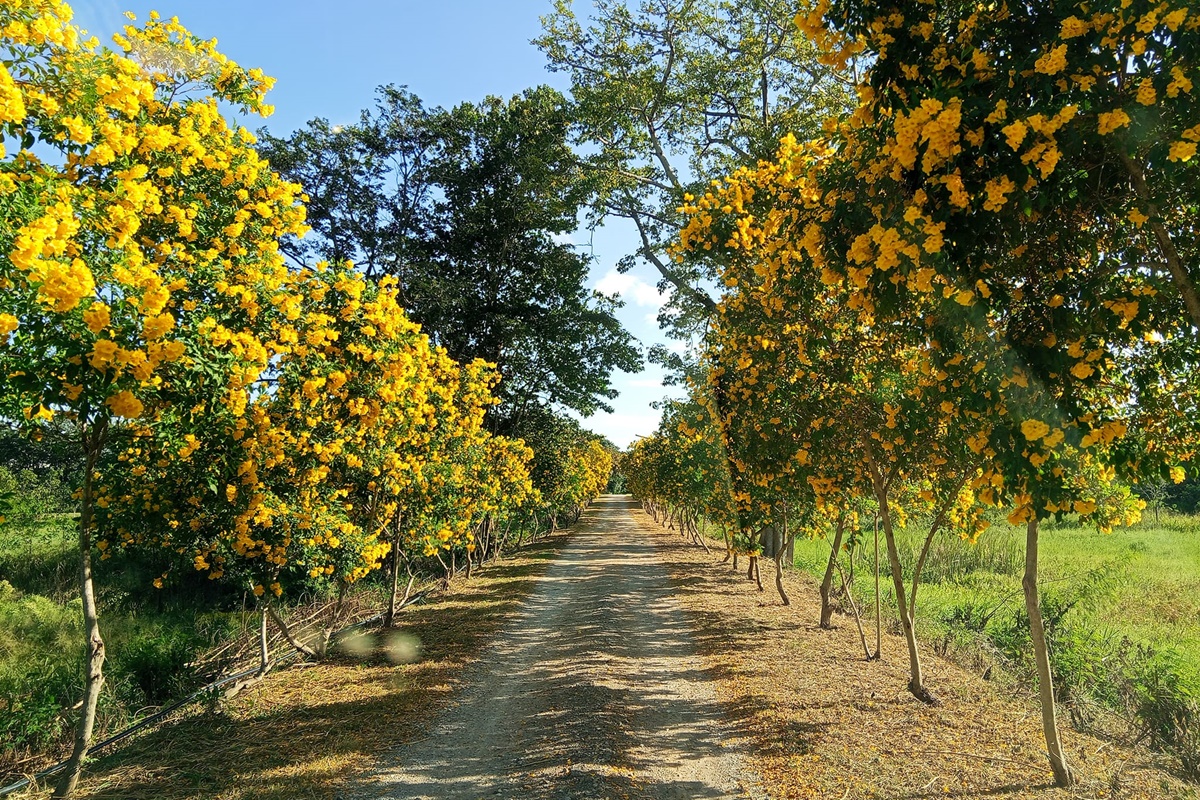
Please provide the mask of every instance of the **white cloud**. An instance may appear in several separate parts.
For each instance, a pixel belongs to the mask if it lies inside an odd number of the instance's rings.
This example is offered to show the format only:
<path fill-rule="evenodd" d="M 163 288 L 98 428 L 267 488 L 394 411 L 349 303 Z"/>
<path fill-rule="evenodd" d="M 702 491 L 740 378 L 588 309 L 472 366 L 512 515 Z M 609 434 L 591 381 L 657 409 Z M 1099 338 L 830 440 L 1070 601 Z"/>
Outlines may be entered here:
<path fill-rule="evenodd" d="M 663 388 L 663 383 L 661 378 L 636 378 L 625 381 L 625 385 L 630 388 Z"/>
<path fill-rule="evenodd" d="M 596 284 L 594 288 L 601 293 L 608 295 L 615 294 L 639 307 L 649 307 L 657 309 L 666 303 L 668 296 L 660 291 L 654 286 L 629 273 L 621 273 L 614 269 L 610 269 Z M 653 324 L 654 320 L 653 314 L 649 319 Z"/>

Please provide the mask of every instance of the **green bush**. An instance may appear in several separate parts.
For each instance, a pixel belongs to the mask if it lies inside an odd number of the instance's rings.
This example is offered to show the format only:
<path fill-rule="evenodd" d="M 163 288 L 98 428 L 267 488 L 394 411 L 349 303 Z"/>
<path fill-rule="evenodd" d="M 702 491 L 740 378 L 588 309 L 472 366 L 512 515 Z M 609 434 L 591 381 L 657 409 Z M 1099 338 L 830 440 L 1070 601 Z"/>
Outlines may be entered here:
<path fill-rule="evenodd" d="M 0 581 L 0 744 L 0 748 L 10 751 L 41 748 L 60 738 L 65 724 L 63 710 L 70 707 L 79 693 L 82 685 L 80 649 L 82 620 L 81 607 L 78 601 L 62 606 L 45 597 L 21 594 L 6 581 Z"/>
<path fill-rule="evenodd" d="M 1184 771 L 1192 780 L 1200 780 L 1200 670 L 1174 650 L 1155 651 L 1147 648 L 1137 648 L 1135 657 L 1128 660 L 1125 688 L 1132 697 L 1135 715 L 1152 744 L 1160 749 L 1173 751 L 1180 759 Z"/>
<path fill-rule="evenodd" d="M 0 494 L 9 497 L 9 507 L 6 514 L 7 519 L 14 523 L 31 523 L 53 515 L 70 513 L 73 509 L 71 489 L 53 475 L 40 476 L 30 470 L 12 471 L 0 465 Z"/>

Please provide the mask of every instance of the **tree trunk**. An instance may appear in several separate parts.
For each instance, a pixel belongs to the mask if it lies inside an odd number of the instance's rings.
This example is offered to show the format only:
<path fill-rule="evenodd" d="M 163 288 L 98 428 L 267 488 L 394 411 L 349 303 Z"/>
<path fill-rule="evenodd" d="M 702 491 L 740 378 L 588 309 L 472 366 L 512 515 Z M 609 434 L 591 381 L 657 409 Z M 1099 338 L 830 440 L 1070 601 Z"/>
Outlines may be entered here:
<path fill-rule="evenodd" d="M 1057 787 L 1069 787 L 1076 781 L 1068 766 L 1059 735 L 1056 714 L 1053 685 L 1043 621 L 1040 609 L 1038 582 L 1038 521 L 1035 517 L 1028 522 L 1027 527 L 1025 570 L 1022 581 L 1038 675 L 1043 728 L 1049 759 Z"/>
<path fill-rule="evenodd" d="M 290 645 L 302 654 L 312 658 L 317 658 L 318 655 L 316 651 L 300 642 L 295 637 L 287 624 L 272 605 L 267 604 L 266 608 L 269 615 Z"/>
<path fill-rule="evenodd" d="M 875 605 L 875 631 L 876 635 L 874 659 L 881 659 L 881 603 L 879 557 L 879 518 L 877 513 L 874 517 L 874 583 Z"/>
<path fill-rule="evenodd" d="M 1141 165 L 1126 153 L 1122 148 L 1119 154 L 1139 198 L 1145 204 L 1151 230 L 1158 244 L 1165 263 L 1173 281 L 1182 298 L 1195 326 L 1200 329 L 1200 296 L 1166 227 L 1162 224 L 1160 211 L 1152 200 L 1152 194 L 1145 179 Z"/>
<path fill-rule="evenodd" d="M 787 513 L 785 508 L 782 521 L 782 528 L 774 559 L 776 569 L 775 578 L 776 588 L 779 595 L 784 606 L 790 606 L 790 601 L 784 589 L 782 580 L 783 570 L 783 560 L 789 548 L 784 545 L 788 541 L 787 520 Z"/>
<path fill-rule="evenodd" d="M 107 424 L 101 422 L 97 428 L 85 436 L 85 472 L 82 489 L 79 529 L 80 567 L 80 582 L 86 641 L 85 685 L 73 748 L 53 795 L 56 800 L 69 797 L 77 786 L 82 770 L 82 766 L 90 747 L 94 729 L 99 696 L 104 682 L 103 667 L 105 659 L 105 648 L 98 622 L 98 606 L 95 593 L 91 561 L 92 527 L 94 520 L 94 475 Z"/>
<path fill-rule="evenodd" d="M 846 573 L 842 568 L 835 556 L 833 563 L 839 575 L 845 596 L 851 608 L 864 652 L 865 658 L 868 662 L 880 658 L 878 649 L 873 656 L 867 645 L 865 632 L 863 628 L 861 617 L 848 582 Z"/>
<path fill-rule="evenodd" d="M 383 627 L 388 628 L 393 626 L 397 608 L 397 600 L 399 577 L 399 570 L 401 558 L 400 545 L 400 524 L 401 518 L 398 511 L 393 520 L 393 532 L 392 553 L 393 557 L 391 575 L 391 587 L 388 607 L 383 619 Z"/>
<path fill-rule="evenodd" d="M 836 531 L 827 565 L 820 587 L 821 606 L 820 619 L 820 627 L 827 630 L 832 628 L 832 617 L 833 609 L 831 600 L 832 582 L 837 557 L 840 552 L 845 526 L 845 513 L 839 515 Z"/>
<path fill-rule="evenodd" d="M 891 519 L 887 488 L 879 466 L 875 462 L 871 446 L 867 442 L 866 451 L 873 487 L 879 506 L 896 597 L 897 607 L 909 654 L 910 675 L 909 690 L 918 699 L 930 705 L 937 705 L 940 701 L 924 686 L 920 657 L 915 636 L 913 621 L 908 613 L 905 586 Z"/>
<path fill-rule="evenodd" d="M 920 551 L 918 559 L 914 568 L 908 609 L 909 617 L 915 624 L 915 611 L 920 580 L 927 557 L 935 537 L 950 510 L 956 502 L 959 495 L 971 471 L 965 470 L 963 476 L 959 481 L 954 490 L 949 494 L 932 523 Z"/>
<path fill-rule="evenodd" d="M 258 674 L 261 676 L 266 675 L 270 668 L 267 630 L 269 629 L 267 623 L 268 617 L 265 605 L 260 611 L 259 646 L 260 664 Z"/>

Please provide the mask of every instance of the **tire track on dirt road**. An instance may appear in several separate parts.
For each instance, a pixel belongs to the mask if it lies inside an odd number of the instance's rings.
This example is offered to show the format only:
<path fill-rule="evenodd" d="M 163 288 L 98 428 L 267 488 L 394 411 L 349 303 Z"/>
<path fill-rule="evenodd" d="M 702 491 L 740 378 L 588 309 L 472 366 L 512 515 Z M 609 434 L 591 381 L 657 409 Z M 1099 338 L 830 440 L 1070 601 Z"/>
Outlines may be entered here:
<path fill-rule="evenodd" d="M 534 800 L 569 798 L 626 798 L 706 800 L 762 797 L 712 687 L 691 643 L 695 633 L 675 599 L 652 543 L 632 517 L 636 504 L 625 496 L 605 496 L 596 501 L 514 619 L 472 669 L 455 704 L 435 722 L 431 735 L 382 756 L 383 768 L 342 795 L 357 800 L 436 798 L 528 798 Z"/>

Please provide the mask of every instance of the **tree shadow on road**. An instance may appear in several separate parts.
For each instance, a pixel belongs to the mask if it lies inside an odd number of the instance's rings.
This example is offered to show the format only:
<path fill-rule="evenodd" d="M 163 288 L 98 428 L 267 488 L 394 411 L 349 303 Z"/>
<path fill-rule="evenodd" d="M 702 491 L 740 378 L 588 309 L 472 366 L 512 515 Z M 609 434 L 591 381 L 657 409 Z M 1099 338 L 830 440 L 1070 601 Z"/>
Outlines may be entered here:
<path fill-rule="evenodd" d="M 531 545 L 486 568 L 473 580 L 456 580 L 452 591 L 403 612 L 401 630 L 420 640 L 423 656 L 417 664 L 394 665 L 376 654 L 358 660 L 340 656 L 318 665 L 304 665 L 274 674 L 215 713 L 196 708 L 187 716 L 150 731 L 118 752 L 100 759 L 88 770 L 78 796 L 95 800 L 156 800 L 337 798 L 346 779 L 370 769 L 378 754 L 421 735 L 449 701 L 471 663 L 484 650 L 489 639 L 512 617 L 567 538 L 555 536 Z"/>

